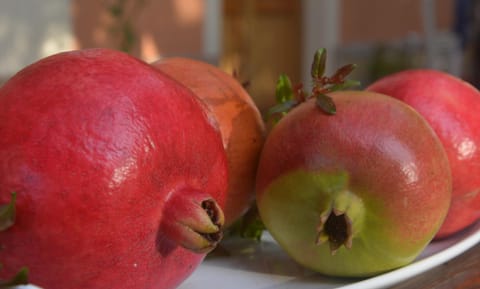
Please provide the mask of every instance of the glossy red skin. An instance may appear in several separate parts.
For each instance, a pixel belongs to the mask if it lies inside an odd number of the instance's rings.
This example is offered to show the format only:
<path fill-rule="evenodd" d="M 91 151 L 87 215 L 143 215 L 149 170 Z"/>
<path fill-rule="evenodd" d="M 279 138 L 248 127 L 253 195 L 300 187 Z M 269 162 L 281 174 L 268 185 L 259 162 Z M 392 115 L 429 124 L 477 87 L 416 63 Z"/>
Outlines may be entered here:
<path fill-rule="evenodd" d="M 260 113 L 250 96 L 235 78 L 216 67 L 207 63 L 186 58 L 175 57 L 158 60 L 151 65 L 182 83 L 189 88 L 205 103 L 206 109 L 217 122 L 223 139 L 229 165 L 229 187 L 226 204 L 224 209 L 226 226 L 230 225 L 239 219 L 251 205 L 254 199 L 254 188 L 256 171 L 259 157 L 265 136 L 265 127 Z"/>
<path fill-rule="evenodd" d="M 378 80 L 368 87 L 367 90 L 383 93 L 399 99 L 410 105 L 426 118 L 439 137 L 448 155 L 452 173 L 453 187 L 451 208 L 445 221 L 436 237 L 440 238 L 449 236 L 465 228 L 480 218 L 480 104 L 480 95 L 479 91 L 466 82 L 440 71 L 418 69 L 420 70 L 408 70 L 391 75 Z"/>
<path fill-rule="evenodd" d="M 22 70 L 0 89 L 0 202 L 8 203 L 12 191 L 17 192 L 17 219 L 13 226 L 0 234 L 1 279 L 11 277 L 22 265 L 30 269 L 30 282 L 48 289 L 95 289 L 116 288 L 135 289 L 174 288 L 194 270 L 205 255 L 193 253 L 176 245 L 163 234 L 158 226 L 169 218 L 162 214 L 166 199 L 170 194 L 181 193 L 181 189 L 195 189 L 209 194 L 223 205 L 227 183 L 227 168 L 226 159 L 218 131 L 212 127 L 198 102 L 189 90 L 145 64 L 123 53 L 102 49 L 93 49 L 59 54 L 42 60 Z"/>
<path fill-rule="evenodd" d="M 310 172 L 334 172 L 339 170 L 346 171 L 350 178 L 349 189 L 366 203 L 368 213 L 382 220 L 381 226 L 365 228 L 361 234 L 368 238 L 368 234 L 378 234 L 388 240 L 396 239 L 396 245 L 389 245 L 399 252 L 415 243 L 425 243 L 431 239 L 442 222 L 450 203 L 451 177 L 445 153 L 436 135 L 423 118 L 411 108 L 392 98 L 372 92 L 361 92 L 343 91 L 330 94 L 337 107 L 337 112 L 334 116 L 323 113 L 312 99 L 296 107 L 281 120 L 268 136 L 261 155 L 256 182 L 257 202 L 263 202 L 263 194 L 271 183 L 286 174 L 301 169 Z M 370 240 L 382 246 L 389 247 L 380 240 Z"/>

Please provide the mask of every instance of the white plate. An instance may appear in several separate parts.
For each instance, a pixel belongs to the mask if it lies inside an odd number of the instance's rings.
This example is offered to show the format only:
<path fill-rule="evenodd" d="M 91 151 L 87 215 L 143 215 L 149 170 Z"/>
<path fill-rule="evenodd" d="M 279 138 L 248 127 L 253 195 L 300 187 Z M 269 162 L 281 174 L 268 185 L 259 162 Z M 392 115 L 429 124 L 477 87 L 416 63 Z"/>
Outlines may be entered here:
<path fill-rule="evenodd" d="M 303 289 L 376 289 L 388 287 L 420 274 L 441 264 L 457 256 L 480 242 L 480 221 L 467 229 L 445 240 L 431 242 L 415 261 L 409 265 L 393 271 L 374 277 L 366 279 L 347 279 L 326 277 L 301 267 L 286 255 L 273 239 L 267 233 L 260 243 L 243 240 L 226 240 L 222 246 L 223 252 L 219 254 L 208 257 L 197 269 L 178 289 L 198 289 L 211 288 L 234 289 L 286 289 L 290 288 Z"/>
<path fill-rule="evenodd" d="M 300 266 L 289 257 L 267 233 L 261 242 L 255 242 L 237 239 L 224 241 L 221 248 L 223 252 L 208 257 L 195 271 L 195 272 L 176 289 L 198 289 L 211 288 L 234 289 L 288 289 L 292 288 L 301 289 L 376 289 L 388 287 L 422 273 L 443 263 L 459 255 L 465 251 L 480 243 L 480 221 L 468 229 L 447 239 L 433 242 L 428 246 L 412 264 L 378 276 L 366 279 L 352 279 L 330 278 L 306 269 Z M 36 289 L 40 287 L 30 286 L 17 286 L 16 289 Z"/>

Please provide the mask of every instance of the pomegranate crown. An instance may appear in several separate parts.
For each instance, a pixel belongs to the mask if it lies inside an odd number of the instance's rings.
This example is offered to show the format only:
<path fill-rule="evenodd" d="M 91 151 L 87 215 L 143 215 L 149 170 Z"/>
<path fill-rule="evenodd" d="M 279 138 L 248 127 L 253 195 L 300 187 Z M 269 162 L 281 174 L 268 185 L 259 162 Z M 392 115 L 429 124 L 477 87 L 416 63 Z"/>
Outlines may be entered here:
<path fill-rule="evenodd" d="M 273 118 L 275 122 L 277 121 L 297 105 L 311 98 L 315 98 L 317 106 L 325 113 L 333 116 L 336 112 L 336 107 L 331 97 L 328 96 L 327 93 L 361 85 L 359 81 L 351 80 L 345 78 L 356 68 L 356 64 L 348 64 L 341 67 L 331 76 L 325 76 L 327 53 L 326 48 L 321 48 L 316 51 L 312 62 L 310 75 L 312 79 L 313 85 L 311 92 L 309 93 L 305 91 L 302 82 L 292 86 L 290 78 L 285 74 L 281 74 L 277 82 L 275 94 L 277 104 L 268 110 L 267 114 L 269 119 Z"/>

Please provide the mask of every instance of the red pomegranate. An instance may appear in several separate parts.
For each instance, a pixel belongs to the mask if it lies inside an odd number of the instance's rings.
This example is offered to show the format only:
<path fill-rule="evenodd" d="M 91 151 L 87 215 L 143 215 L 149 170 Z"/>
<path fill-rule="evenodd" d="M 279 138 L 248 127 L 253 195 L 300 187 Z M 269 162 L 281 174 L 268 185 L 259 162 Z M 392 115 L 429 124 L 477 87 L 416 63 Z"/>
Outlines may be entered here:
<path fill-rule="evenodd" d="M 225 226 L 230 225 L 241 217 L 251 205 L 254 198 L 254 188 L 256 171 L 261 150 L 263 146 L 265 135 L 265 126 L 260 113 L 254 102 L 248 93 L 236 79 L 219 68 L 204 62 L 186 58 L 172 57 L 157 61 L 152 64 L 155 68 L 169 75 L 189 88 L 205 103 L 206 109 L 217 122 L 222 136 L 229 166 L 229 186 L 225 209 Z"/>
<path fill-rule="evenodd" d="M 48 289 L 100 289 L 111 288 L 134 289 L 174 288 L 194 270 L 205 255 L 220 240 L 223 215 L 220 207 L 224 205 L 227 186 L 227 162 L 219 132 L 212 125 L 191 91 L 148 65 L 126 54 L 106 49 L 91 49 L 61 53 L 41 60 L 20 71 L 0 89 L 0 203 L 9 204 L 13 192 L 16 197 L 15 203 L 16 219 L 0 233 L 1 279 L 9 278 L 24 266 L 29 267 L 29 282 Z"/>
<path fill-rule="evenodd" d="M 480 218 L 480 98 L 480 92 L 467 82 L 443 72 L 429 69 L 411 69 L 387 76 L 376 81 L 367 88 L 368 90 L 386 94 L 399 99 L 408 104 L 423 115 L 438 135 L 447 153 L 452 172 L 453 189 L 451 206 L 447 217 L 436 237 L 441 238 L 449 236 L 467 227 Z"/>

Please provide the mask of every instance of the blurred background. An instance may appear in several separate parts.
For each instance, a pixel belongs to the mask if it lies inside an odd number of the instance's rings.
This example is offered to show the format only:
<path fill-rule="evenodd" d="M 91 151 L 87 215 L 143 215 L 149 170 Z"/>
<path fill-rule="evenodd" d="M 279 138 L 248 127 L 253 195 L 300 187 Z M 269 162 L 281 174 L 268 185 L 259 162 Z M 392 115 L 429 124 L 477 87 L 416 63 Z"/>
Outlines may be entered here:
<path fill-rule="evenodd" d="M 394 1 L 372 0 L 147 0 L 0 0 L 0 84 L 25 66 L 41 58 L 61 51 L 93 47 L 106 47 L 125 51 L 148 62 L 164 57 L 179 56 L 195 58 L 217 65 L 229 73 L 236 71 L 241 81 L 249 81 L 248 90 L 262 111 L 273 104 L 275 84 L 280 73 L 287 73 L 294 82 L 309 82 L 309 71 L 315 50 L 322 47 L 328 50 L 327 73 L 332 73 L 340 65 L 355 63 L 359 66 L 352 76 L 365 86 L 383 75 L 411 67 L 425 67 L 443 70 L 460 77 L 480 88 L 480 0 L 410 0 Z"/>

